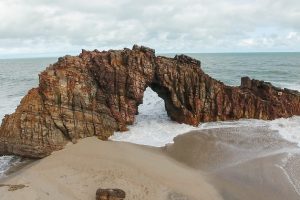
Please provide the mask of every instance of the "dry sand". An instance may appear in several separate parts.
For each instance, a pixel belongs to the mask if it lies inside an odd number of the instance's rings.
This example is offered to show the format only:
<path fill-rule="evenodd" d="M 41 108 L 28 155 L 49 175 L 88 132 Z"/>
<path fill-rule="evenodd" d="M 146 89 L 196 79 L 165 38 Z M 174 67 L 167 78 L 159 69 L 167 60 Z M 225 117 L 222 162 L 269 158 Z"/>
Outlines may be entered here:
<path fill-rule="evenodd" d="M 95 193 L 97 188 L 120 188 L 127 192 L 127 199 L 132 200 L 155 200 L 163 199 L 178 200 L 208 200 L 221 199 L 214 187 L 209 184 L 202 173 L 176 161 L 163 154 L 161 149 L 157 148 L 152 148 L 119 142 L 104 142 L 94 138 L 85 138 L 75 145 L 71 144 L 67 146 L 64 150 L 53 153 L 51 156 L 35 162 L 9 177 L 5 180 L 0 181 L 3 187 L 0 187 L 0 200 L 35 200 L 39 199 L 44 200 L 72 200 L 70 199 L 95 200 Z M 12 191 L 8 191 L 10 184 L 18 188 Z"/>
<path fill-rule="evenodd" d="M 213 199 L 236 200 L 300 200 L 300 151 L 298 146 L 284 140 L 275 132 L 263 127 L 256 128 L 244 127 L 238 128 L 223 128 L 192 132 L 174 138 L 174 144 L 170 144 L 163 148 L 155 148 L 119 142 L 104 142 L 94 138 L 87 138 L 74 145 L 70 144 L 64 150 L 56 152 L 46 158 L 33 163 L 10 176 L 5 180 L 0 181 L 0 200 L 24 200 L 47 199 L 64 200 L 75 199 L 90 200 L 95 199 L 96 188 L 119 188 L 126 191 L 128 200 L 157 200 L 161 199 L 172 200 L 209 200 Z"/>

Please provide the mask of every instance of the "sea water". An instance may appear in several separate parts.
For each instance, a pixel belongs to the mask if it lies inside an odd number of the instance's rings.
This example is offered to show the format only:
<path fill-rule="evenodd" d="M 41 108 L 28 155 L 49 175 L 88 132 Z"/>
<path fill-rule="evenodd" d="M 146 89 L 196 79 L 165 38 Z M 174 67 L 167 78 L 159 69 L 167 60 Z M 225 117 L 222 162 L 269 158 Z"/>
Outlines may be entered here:
<path fill-rule="evenodd" d="M 121 133 L 117 132 L 110 139 L 120 141 L 124 141 L 160 147 L 168 143 L 172 143 L 175 136 L 189 131 L 196 130 L 225 127 L 266 126 L 273 130 L 277 130 L 284 139 L 295 142 L 300 146 L 300 117 L 293 117 L 286 119 L 278 119 L 271 121 L 255 120 L 251 119 L 234 121 L 203 123 L 196 127 L 194 127 L 183 124 L 179 124 L 170 120 L 166 113 L 163 100 L 153 91 L 148 87 L 144 95 L 143 103 L 139 107 L 139 116 L 137 114 L 135 124 L 129 127 L 129 131 Z M 217 53 L 215 54 L 187 54 L 190 56 L 200 60 L 204 71 L 214 78 L 219 80 L 227 84 L 235 86 L 240 85 L 240 79 L 244 76 L 248 76 L 255 79 L 267 81 L 278 87 L 287 88 L 300 91 L 300 53 Z M 173 57 L 175 54 L 169 54 L 165 56 Z"/>
<path fill-rule="evenodd" d="M 17 106 L 24 95 L 33 87 L 38 87 L 38 74 L 46 68 L 50 64 L 56 61 L 56 58 L 36 58 L 34 59 L 0 59 L 0 123 L 5 114 L 9 114 L 14 112 Z M 9 168 L 11 166 L 19 162 L 18 157 L 12 156 L 2 156 L 0 159 L 0 177 L 4 176 L 4 174 Z"/>
<path fill-rule="evenodd" d="M 117 132 L 109 139 L 117 141 L 125 141 L 140 144 L 155 146 L 163 146 L 168 143 L 172 143 L 174 137 L 192 130 L 198 130 L 212 128 L 229 127 L 266 126 L 273 130 L 277 130 L 284 139 L 294 142 L 300 145 L 300 117 L 293 117 L 286 119 L 277 119 L 272 121 L 254 120 L 245 120 L 222 122 L 203 123 L 196 127 L 183 124 L 179 124 L 170 120 L 166 113 L 163 100 L 154 92 L 148 87 L 144 94 L 143 104 L 139 105 L 139 115 L 137 115 L 135 123 L 129 127 L 129 131 L 121 133 Z M 243 76 L 248 76 L 255 79 L 268 81 L 279 87 L 285 87 L 291 89 L 300 90 L 300 53 L 217 53 L 215 54 L 187 54 L 193 57 L 200 60 L 202 65 L 203 70 L 211 76 L 229 85 L 240 85 L 240 78 Z M 18 59 L 0 60 L 0 119 L 6 114 L 13 113 L 21 99 L 27 92 L 30 88 L 38 86 L 38 74 L 50 64 L 55 62 L 58 58 L 37 58 L 33 59 Z M 0 157 L 0 177 L 17 159 L 11 156 Z M 173 57 L 176 54 L 168 54 L 167 56 Z"/>

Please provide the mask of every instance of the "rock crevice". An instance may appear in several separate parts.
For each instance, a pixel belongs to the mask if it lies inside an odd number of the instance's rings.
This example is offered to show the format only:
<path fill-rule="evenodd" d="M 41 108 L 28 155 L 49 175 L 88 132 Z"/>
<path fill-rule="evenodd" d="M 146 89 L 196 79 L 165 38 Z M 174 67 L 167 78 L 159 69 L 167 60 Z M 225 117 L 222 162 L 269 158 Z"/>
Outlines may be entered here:
<path fill-rule="evenodd" d="M 66 56 L 58 59 L 58 62 L 50 66 L 39 75 L 39 86 L 29 91 L 13 114 L 4 117 L 0 130 L 0 154 L 11 154 L 39 158 L 47 156 L 56 150 L 62 149 L 68 141 L 76 142 L 78 139 L 91 136 L 97 136 L 104 141 L 116 131 L 127 131 L 127 125 L 132 124 L 138 111 L 138 105 L 142 103 L 144 90 L 150 86 L 165 102 L 166 111 L 172 120 L 196 126 L 201 122 L 224 120 L 233 120 L 243 118 L 252 118 L 269 120 L 282 117 L 287 117 L 300 114 L 300 92 L 275 87 L 266 82 L 255 80 L 245 77 L 241 79 L 241 86 L 237 87 L 228 86 L 212 78 L 203 72 L 200 61 L 194 59 L 184 55 L 180 55 L 170 58 L 155 55 L 155 50 L 146 47 L 134 45 L 132 49 L 101 51 L 96 50 L 90 51 L 83 50 L 79 56 Z"/>

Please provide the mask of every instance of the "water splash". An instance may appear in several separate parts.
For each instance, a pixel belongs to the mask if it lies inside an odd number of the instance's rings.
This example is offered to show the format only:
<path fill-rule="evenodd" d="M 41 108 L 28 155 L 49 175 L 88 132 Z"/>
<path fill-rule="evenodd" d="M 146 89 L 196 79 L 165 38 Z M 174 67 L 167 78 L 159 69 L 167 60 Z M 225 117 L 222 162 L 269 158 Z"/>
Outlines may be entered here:
<path fill-rule="evenodd" d="M 191 126 L 184 124 L 180 124 L 171 120 L 167 115 L 164 105 L 164 101 L 151 89 L 147 88 L 144 94 L 144 103 L 139 106 L 139 115 L 136 116 L 136 120 L 133 125 L 129 126 L 129 131 L 125 132 L 117 132 L 109 139 L 116 141 L 124 141 L 139 144 L 160 147 L 173 142 L 173 138 L 181 134 L 194 130 L 198 130 L 218 128 L 239 127 L 259 127 L 263 126 L 278 132 L 283 138 L 291 142 L 296 143 L 300 146 L 300 117 L 296 117 L 277 119 L 272 121 L 268 121 L 252 119 L 243 119 L 235 121 L 226 121 L 203 123 L 196 127 Z"/>

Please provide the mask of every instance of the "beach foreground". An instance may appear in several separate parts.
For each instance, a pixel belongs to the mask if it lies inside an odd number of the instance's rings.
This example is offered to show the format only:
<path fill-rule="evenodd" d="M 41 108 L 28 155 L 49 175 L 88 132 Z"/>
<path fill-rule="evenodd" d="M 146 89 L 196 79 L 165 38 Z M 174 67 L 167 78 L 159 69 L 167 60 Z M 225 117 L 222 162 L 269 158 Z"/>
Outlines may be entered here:
<path fill-rule="evenodd" d="M 3 187 L 0 187 L 0 199 L 6 200 L 21 199 L 25 200 L 42 199 L 59 199 L 63 200 L 74 199 L 95 199 L 95 193 L 98 188 L 120 188 L 126 192 L 126 199 L 144 199 L 193 200 L 233 199 L 242 200 L 279 200 L 284 199 L 295 200 L 299 199 L 300 155 L 298 146 L 281 138 L 275 131 L 271 131 L 266 127 L 238 127 L 234 128 L 221 128 L 191 132 L 176 137 L 173 144 L 169 144 L 162 148 L 157 148 L 138 145 L 123 142 L 101 141 L 94 137 L 87 138 L 74 145 L 70 144 L 63 150 L 54 153 L 50 156 L 35 162 L 2 180 Z M 14 185 L 9 192 L 9 188 L 5 185 Z"/>
<path fill-rule="evenodd" d="M 190 168 L 170 158 L 163 153 L 161 148 L 152 148 L 131 144 L 119 142 L 103 142 L 94 137 L 82 139 L 79 143 L 67 145 L 66 149 L 54 153 L 50 156 L 41 160 L 35 162 L 0 183 L 2 184 L 25 185 L 24 188 L 12 191 L 8 191 L 8 187 L 0 187 L 0 200 L 6 200 L 21 199 L 26 200 L 43 199 L 59 199 L 63 200 L 86 199 L 94 200 L 96 191 L 99 187 L 104 188 L 118 188 L 123 189 L 126 193 L 126 199 L 135 199 L 139 200 L 144 199 L 197 199 L 214 200 L 221 199 L 217 192 L 206 180 L 205 176 L 200 172 Z"/>
<path fill-rule="evenodd" d="M 192 132 L 179 136 L 174 139 L 175 143 L 166 147 L 166 151 L 170 156 L 194 169 L 198 169 L 205 172 L 210 175 L 211 182 L 218 191 L 222 198 L 228 200 L 280 200 L 284 199 L 295 200 L 300 200 L 300 150 L 297 144 L 285 140 L 279 135 L 277 131 L 273 131 L 264 126 L 259 127 L 249 127 L 219 128 Z"/>

